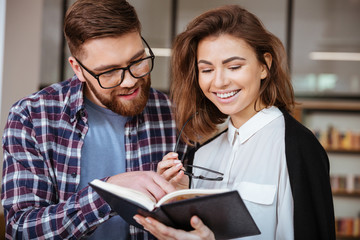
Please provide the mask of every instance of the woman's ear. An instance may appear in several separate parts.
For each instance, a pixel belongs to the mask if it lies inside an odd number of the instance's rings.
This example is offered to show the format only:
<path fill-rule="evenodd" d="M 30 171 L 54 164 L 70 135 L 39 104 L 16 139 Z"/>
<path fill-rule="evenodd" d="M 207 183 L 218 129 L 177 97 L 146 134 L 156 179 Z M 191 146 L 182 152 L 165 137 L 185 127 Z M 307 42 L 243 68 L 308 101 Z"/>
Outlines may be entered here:
<path fill-rule="evenodd" d="M 70 56 L 68 59 L 69 64 L 70 62 L 71 68 L 72 68 L 74 72 L 77 76 L 80 81 L 85 82 L 85 77 L 84 79 L 83 73 L 81 67 L 73 56 Z"/>
<path fill-rule="evenodd" d="M 272 61 L 272 55 L 269 53 L 265 53 L 264 56 L 265 61 L 266 61 L 267 67 L 267 69 L 265 65 L 261 74 L 261 79 L 265 79 L 267 77 L 268 73 L 268 69 L 272 68 L 271 67 Z"/>

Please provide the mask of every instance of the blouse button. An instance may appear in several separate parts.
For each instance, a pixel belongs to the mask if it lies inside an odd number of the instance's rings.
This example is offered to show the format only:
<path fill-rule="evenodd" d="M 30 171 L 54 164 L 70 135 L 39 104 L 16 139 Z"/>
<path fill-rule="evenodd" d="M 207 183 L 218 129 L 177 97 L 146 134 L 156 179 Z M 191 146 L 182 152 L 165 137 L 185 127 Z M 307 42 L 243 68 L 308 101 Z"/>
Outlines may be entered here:
<path fill-rule="evenodd" d="M 70 174 L 72 175 L 71 176 L 74 178 L 78 175 L 76 174 L 78 173 L 74 172 Z"/>

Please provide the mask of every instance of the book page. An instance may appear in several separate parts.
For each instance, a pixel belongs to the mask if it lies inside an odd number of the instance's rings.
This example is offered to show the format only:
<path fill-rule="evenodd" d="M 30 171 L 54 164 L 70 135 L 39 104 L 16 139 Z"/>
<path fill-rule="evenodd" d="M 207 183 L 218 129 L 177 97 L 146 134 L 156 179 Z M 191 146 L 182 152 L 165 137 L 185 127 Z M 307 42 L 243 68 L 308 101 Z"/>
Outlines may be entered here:
<path fill-rule="evenodd" d="M 206 195 L 210 195 L 229 191 L 229 189 L 183 189 L 185 190 L 180 190 L 172 192 L 166 195 L 157 202 L 155 207 L 159 207 L 160 205 L 172 202 L 188 199 L 202 196 Z"/>
<path fill-rule="evenodd" d="M 112 193 L 120 197 L 136 204 L 142 206 L 150 211 L 154 210 L 155 203 L 152 199 L 143 193 L 132 189 L 123 187 L 113 184 L 109 183 L 96 179 L 91 182 L 91 184 L 92 184 L 107 191 Z"/>

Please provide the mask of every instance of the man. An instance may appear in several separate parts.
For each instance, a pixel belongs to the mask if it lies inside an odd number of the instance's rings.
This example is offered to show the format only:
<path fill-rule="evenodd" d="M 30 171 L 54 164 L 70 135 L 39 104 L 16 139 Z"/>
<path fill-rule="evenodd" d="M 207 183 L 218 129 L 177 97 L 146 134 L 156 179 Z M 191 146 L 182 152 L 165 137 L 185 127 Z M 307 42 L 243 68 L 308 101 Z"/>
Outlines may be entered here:
<path fill-rule="evenodd" d="M 69 9 L 65 17 L 64 32 L 72 55 L 69 62 L 76 75 L 71 79 L 53 85 L 20 100 L 11 108 L 3 139 L 4 159 L 2 190 L 2 201 L 6 218 L 6 239 L 76 239 L 90 236 L 93 239 L 126 239 L 130 236 L 144 239 L 151 238 L 147 233 L 129 226 L 113 212 L 109 206 L 87 183 L 96 178 L 144 192 L 156 199 L 174 190 L 173 186 L 155 172 L 157 164 L 166 153 L 173 150 L 176 140 L 175 122 L 172 117 L 168 97 L 150 87 L 150 73 L 153 67 L 154 55 L 145 40 L 140 36 L 141 28 L 134 8 L 125 1 L 117 0 L 78 0 Z M 178 152 L 182 154 L 185 148 L 183 145 Z"/>

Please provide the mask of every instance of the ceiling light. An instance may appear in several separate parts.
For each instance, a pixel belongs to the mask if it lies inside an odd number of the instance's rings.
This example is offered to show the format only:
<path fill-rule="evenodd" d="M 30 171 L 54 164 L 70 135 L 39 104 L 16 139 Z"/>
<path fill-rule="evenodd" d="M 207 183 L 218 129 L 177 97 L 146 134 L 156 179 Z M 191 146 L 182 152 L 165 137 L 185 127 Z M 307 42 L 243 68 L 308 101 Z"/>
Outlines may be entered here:
<path fill-rule="evenodd" d="M 322 60 L 341 61 L 360 61 L 360 53 L 350 52 L 312 52 L 309 54 L 309 58 L 312 60 Z"/>
<path fill-rule="evenodd" d="M 160 57 L 170 57 L 171 55 L 171 49 L 169 48 L 151 48 L 155 56 Z"/>

